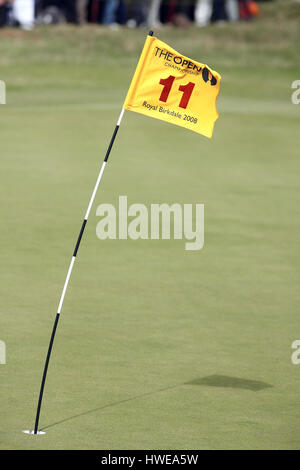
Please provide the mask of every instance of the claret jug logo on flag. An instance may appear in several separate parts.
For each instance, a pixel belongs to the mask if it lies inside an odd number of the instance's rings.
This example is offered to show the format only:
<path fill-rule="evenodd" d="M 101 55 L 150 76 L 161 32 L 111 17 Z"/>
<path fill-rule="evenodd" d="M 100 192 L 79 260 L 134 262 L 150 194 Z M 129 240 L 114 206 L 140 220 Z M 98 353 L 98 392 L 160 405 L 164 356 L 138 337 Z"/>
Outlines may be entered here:
<path fill-rule="evenodd" d="M 125 109 L 139 113 L 187 128 L 210 138 L 213 132 L 215 122 L 218 117 L 216 102 L 220 89 L 221 75 L 204 64 L 199 63 L 180 54 L 165 43 L 153 36 L 148 36 L 146 41 L 126 98 L 124 104 Z"/>

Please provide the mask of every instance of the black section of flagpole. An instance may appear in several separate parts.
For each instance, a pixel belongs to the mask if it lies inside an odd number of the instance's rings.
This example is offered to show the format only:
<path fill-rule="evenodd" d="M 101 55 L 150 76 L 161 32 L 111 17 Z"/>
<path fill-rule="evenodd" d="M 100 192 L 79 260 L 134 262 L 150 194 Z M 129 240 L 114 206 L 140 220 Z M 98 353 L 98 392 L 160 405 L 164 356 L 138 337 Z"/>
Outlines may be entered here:
<path fill-rule="evenodd" d="M 49 362 L 53 344 L 54 339 L 57 326 L 59 318 L 59 313 L 57 313 L 54 324 L 50 341 L 46 359 L 43 375 L 42 380 L 39 397 L 37 410 L 36 417 L 35 421 L 34 434 L 37 434 L 38 430 L 38 427 L 40 412 L 42 402 L 43 394 L 46 378 Z"/>
<path fill-rule="evenodd" d="M 82 237 L 87 221 L 87 219 L 84 219 L 80 232 L 78 238 L 74 251 L 73 256 L 76 257 L 80 244 Z"/>
<path fill-rule="evenodd" d="M 107 162 L 113 145 L 117 134 L 119 129 L 119 125 L 117 124 L 114 131 L 108 148 L 105 156 L 104 161 Z"/>
<path fill-rule="evenodd" d="M 56 331 L 58 322 L 59 321 L 60 313 L 58 312 L 56 316 L 52 332 L 47 354 L 44 368 L 40 390 L 37 409 L 34 430 L 34 434 L 38 433 L 39 420 L 42 402 L 44 390 L 50 358 L 54 341 Z M 115 128 L 103 162 L 107 162 L 110 154 L 117 134 L 119 129 L 119 122 Z M 87 221 L 87 219 L 84 219 L 78 238 L 76 244 L 73 255 L 73 257 L 76 257 L 81 241 Z"/>

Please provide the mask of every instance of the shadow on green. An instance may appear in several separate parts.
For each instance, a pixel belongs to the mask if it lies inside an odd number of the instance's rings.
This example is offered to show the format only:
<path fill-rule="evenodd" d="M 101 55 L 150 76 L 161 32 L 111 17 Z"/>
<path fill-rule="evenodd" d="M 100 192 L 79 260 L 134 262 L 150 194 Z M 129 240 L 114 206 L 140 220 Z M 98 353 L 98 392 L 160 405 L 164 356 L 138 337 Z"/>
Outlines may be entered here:
<path fill-rule="evenodd" d="M 219 375 L 213 375 L 205 377 L 196 379 L 189 382 L 184 383 L 183 385 L 202 385 L 218 387 L 233 388 L 245 389 L 253 391 L 259 391 L 273 386 L 267 383 L 259 381 L 227 376 Z M 126 402 L 132 401 L 146 396 L 176 388 L 181 385 L 174 385 L 166 388 L 152 391 L 108 404 L 102 406 L 94 409 L 88 410 L 82 413 L 68 417 L 58 422 L 52 423 L 43 427 L 42 430 L 49 428 L 70 420 L 92 413 L 108 408 L 122 404 Z"/>
<path fill-rule="evenodd" d="M 200 385 L 216 387 L 229 388 L 245 389 L 253 391 L 259 391 L 273 386 L 269 384 L 261 381 L 252 380 L 241 378 L 233 377 L 222 375 L 212 375 L 209 376 L 193 380 L 189 382 L 185 383 L 185 385 Z"/>

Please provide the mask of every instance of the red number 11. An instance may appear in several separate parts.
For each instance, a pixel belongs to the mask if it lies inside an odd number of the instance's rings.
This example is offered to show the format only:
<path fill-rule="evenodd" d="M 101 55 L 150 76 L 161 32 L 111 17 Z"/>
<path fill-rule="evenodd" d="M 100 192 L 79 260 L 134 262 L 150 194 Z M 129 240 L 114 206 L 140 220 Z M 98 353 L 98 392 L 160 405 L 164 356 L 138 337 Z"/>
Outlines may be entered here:
<path fill-rule="evenodd" d="M 190 82 L 186 85 L 182 85 L 179 87 L 179 91 L 183 92 L 183 95 L 180 102 L 179 107 L 186 109 L 188 105 L 190 99 L 195 85 L 193 82 Z M 161 93 L 159 100 L 163 102 L 166 102 L 168 98 L 175 79 L 174 75 L 169 77 L 165 79 L 161 79 L 159 83 L 164 86 L 164 87 Z"/>

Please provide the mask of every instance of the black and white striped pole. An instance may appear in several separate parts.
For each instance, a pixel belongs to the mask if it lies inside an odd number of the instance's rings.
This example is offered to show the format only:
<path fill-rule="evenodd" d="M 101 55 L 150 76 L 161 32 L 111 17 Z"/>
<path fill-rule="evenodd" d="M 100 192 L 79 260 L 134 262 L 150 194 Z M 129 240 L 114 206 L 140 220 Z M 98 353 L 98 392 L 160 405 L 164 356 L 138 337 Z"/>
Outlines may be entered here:
<path fill-rule="evenodd" d="M 68 285 L 74 264 L 81 241 L 92 206 L 101 180 L 111 151 L 120 126 L 125 110 L 123 107 L 115 128 L 102 165 L 86 212 L 71 260 L 65 281 L 58 307 L 57 313 L 55 319 L 51 336 L 47 354 L 43 373 L 39 396 L 37 409 L 34 430 L 25 430 L 24 433 L 29 434 L 45 434 L 45 432 L 38 429 L 39 424 L 39 420 L 43 396 L 44 389 L 47 373 L 50 358 L 54 340 L 57 327 L 65 296 Z"/>

